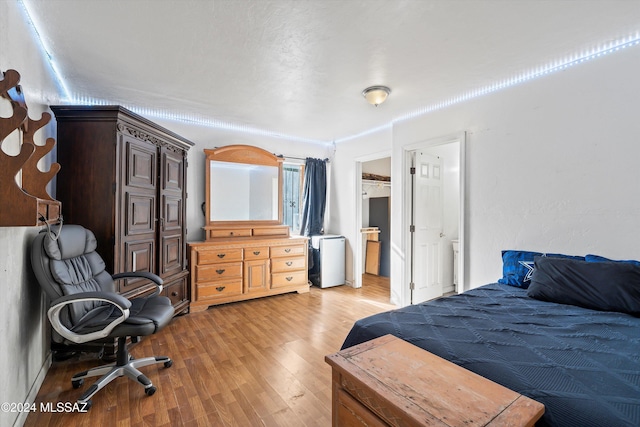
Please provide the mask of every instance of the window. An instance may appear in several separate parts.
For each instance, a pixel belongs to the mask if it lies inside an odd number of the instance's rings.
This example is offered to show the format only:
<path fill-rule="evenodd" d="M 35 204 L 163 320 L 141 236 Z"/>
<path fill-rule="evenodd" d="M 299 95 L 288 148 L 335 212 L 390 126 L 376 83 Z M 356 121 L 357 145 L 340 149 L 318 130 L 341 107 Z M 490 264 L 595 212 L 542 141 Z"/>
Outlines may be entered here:
<path fill-rule="evenodd" d="M 299 234 L 301 210 L 301 205 L 304 177 L 304 165 L 291 163 L 283 163 L 283 223 L 289 226 L 291 234 Z"/>

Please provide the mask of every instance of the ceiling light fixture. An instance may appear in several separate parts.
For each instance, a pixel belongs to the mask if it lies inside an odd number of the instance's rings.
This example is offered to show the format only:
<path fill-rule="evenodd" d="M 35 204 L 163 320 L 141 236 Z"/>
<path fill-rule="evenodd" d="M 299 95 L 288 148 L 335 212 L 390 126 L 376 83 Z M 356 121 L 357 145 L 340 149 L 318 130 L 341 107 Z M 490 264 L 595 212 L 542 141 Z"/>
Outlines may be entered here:
<path fill-rule="evenodd" d="M 377 107 L 380 104 L 384 102 L 387 98 L 391 91 L 389 87 L 378 85 L 376 86 L 372 86 L 367 88 L 363 90 L 362 94 L 369 103 Z"/>

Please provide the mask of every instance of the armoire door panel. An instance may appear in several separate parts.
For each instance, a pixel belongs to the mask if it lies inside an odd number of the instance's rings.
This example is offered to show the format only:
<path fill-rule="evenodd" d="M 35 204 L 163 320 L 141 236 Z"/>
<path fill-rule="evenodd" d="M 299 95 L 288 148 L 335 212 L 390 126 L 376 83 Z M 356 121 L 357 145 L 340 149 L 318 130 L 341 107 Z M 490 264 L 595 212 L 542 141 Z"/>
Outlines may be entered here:
<path fill-rule="evenodd" d="M 155 190 L 156 186 L 157 149 L 155 145 L 132 139 L 126 138 L 126 185 L 131 186 Z"/>
<path fill-rule="evenodd" d="M 153 233 L 155 229 L 156 215 L 156 199 L 154 194 L 134 194 L 127 192 L 125 199 L 126 206 L 125 213 L 125 236 L 149 233 Z"/>
<path fill-rule="evenodd" d="M 155 247 L 153 238 L 148 240 L 129 242 L 125 242 L 126 263 L 125 267 L 125 271 L 130 271 L 135 272 L 139 271 L 154 272 L 153 268 L 154 260 Z"/>
<path fill-rule="evenodd" d="M 162 211 L 163 219 L 163 232 L 180 231 L 183 225 L 182 215 L 183 209 L 181 196 L 169 196 L 165 195 L 162 199 L 163 213 Z"/>
<path fill-rule="evenodd" d="M 163 169 L 162 178 L 163 176 L 163 189 L 171 191 L 171 190 L 182 193 L 183 186 L 183 180 L 184 172 L 183 174 L 184 161 L 181 154 L 166 150 L 165 149 L 162 155 Z"/>
<path fill-rule="evenodd" d="M 125 263 L 123 271 L 138 272 L 138 271 L 155 273 L 154 265 L 155 265 L 155 239 L 148 239 L 146 240 L 142 240 L 124 243 L 125 257 Z M 126 279 L 120 285 L 120 292 L 124 292 L 136 287 L 139 282 L 148 280 L 146 279 Z"/>
<path fill-rule="evenodd" d="M 161 275 L 165 276 L 179 272 L 184 269 L 186 248 L 184 226 L 184 216 L 185 208 L 184 204 L 185 192 L 184 184 L 185 164 L 184 153 L 175 151 L 166 147 L 160 147 L 160 185 L 159 192 L 160 202 L 159 213 L 160 217 L 159 238 L 159 270 Z"/>
<path fill-rule="evenodd" d="M 179 234 L 174 236 L 167 236 L 163 237 L 160 243 L 161 245 L 161 257 L 162 255 L 160 270 L 160 275 L 165 275 L 173 271 L 181 271 L 183 267 L 182 261 L 184 257 L 184 246 L 182 235 Z"/>

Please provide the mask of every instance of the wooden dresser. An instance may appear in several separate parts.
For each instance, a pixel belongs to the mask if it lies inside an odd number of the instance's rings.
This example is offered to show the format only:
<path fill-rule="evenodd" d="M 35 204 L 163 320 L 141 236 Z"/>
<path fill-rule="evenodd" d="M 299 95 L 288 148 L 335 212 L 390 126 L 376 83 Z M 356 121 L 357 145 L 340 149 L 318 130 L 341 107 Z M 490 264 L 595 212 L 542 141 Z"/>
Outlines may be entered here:
<path fill-rule="evenodd" d="M 283 215 L 282 158 L 257 147 L 242 145 L 230 145 L 212 149 L 205 149 L 206 160 L 205 171 L 205 241 L 189 243 L 189 256 L 192 312 L 203 310 L 213 305 L 291 292 L 308 292 L 308 239 L 304 237 L 290 237 L 289 227 L 282 222 Z"/>
<path fill-rule="evenodd" d="M 196 243 L 189 243 L 189 257 L 191 280 L 191 312 L 202 311 L 213 305 L 291 292 L 309 292 L 307 254 L 307 239 L 302 237 L 271 237 L 239 237 L 221 238 L 211 241 Z"/>
<path fill-rule="evenodd" d="M 386 335 L 327 356 L 325 360 L 332 366 L 332 400 L 332 426 L 439 426 L 459 426 L 476 427 L 487 426 L 532 427 L 544 412 L 544 405 L 391 335 Z"/>

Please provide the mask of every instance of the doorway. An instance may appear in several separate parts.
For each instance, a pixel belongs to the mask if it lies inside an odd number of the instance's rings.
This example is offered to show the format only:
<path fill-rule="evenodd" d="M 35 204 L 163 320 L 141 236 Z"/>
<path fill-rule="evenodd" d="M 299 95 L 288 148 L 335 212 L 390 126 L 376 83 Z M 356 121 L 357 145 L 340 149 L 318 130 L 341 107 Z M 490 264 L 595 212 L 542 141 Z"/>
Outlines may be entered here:
<path fill-rule="evenodd" d="M 385 157 L 361 163 L 362 204 L 361 215 L 361 241 L 363 257 L 362 262 L 363 269 L 362 284 L 364 287 L 369 283 L 385 284 L 389 287 L 390 267 L 390 256 L 391 240 L 390 236 L 391 216 L 391 157 Z"/>
<path fill-rule="evenodd" d="M 411 229 L 413 273 L 412 302 L 421 302 L 439 297 L 444 294 L 444 272 L 446 268 L 443 251 L 445 246 L 444 221 L 444 184 L 445 178 L 443 168 L 444 159 L 437 155 L 428 153 L 426 149 L 419 149 L 411 152 L 411 165 L 410 171 L 412 182 L 412 191 L 411 206 L 412 214 Z"/>
<path fill-rule="evenodd" d="M 406 266 L 409 283 L 409 304 L 415 304 L 453 292 L 463 292 L 464 285 L 464 134 L 453 137 L 441 138 L 425 141 L 405 148 L 405 206 L 407 226 L 405 241 L 407 245 L 406 252 L 409 256 Z"/>
<path fill-rule="evenodd" d="M 374 286 L 380 287 L 381 282 L 387 290 L 387 295 L 390 300 L 390 278 L 379 274 L 390 272 L 390 234 L 385 230 L 390 230 L 391 214 L 391 153 L 386 151 L 355 159 L 356 187 L 356 203 L 355 222 L 358 239 L 354 247 L 354 262 L 353 269 L 354 275 L 353 288 L 360 288 L 368 282 Z M 384 239 L 380 244 L 380 260 L 378 261 L 380 269 L 376 275 L 365 273 L 365 267 L 367 251 L 367 241 L 371 238 L 367 234 L 367 229 L 370 224 L 378 228 L 376 239 Z"/>

